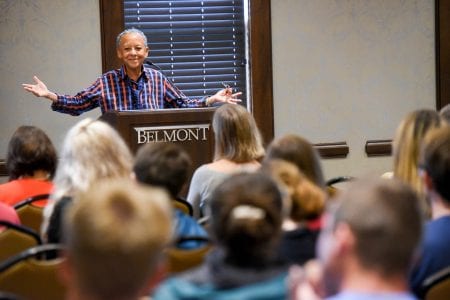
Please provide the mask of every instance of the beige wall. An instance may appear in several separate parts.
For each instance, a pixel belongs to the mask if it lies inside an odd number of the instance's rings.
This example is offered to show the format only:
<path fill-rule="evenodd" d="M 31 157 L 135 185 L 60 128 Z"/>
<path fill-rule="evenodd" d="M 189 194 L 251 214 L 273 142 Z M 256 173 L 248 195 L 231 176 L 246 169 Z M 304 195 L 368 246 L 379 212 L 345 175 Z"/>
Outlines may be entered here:
<path fill-rule="evenodd" d="M 391 158 L 367 158 L 364 150 L 365 140 L 392 138 L 396 126 L 407 112 L 422 107 L 435 108 L 434 4 L 433 0 L 338 1 L 334 0 L 272 0 L 272 41 L 274 80 L 275 136 L 292 132 L 305 136 L 314 143 L 346 141 L 351 149 L 347 159 L 324 160 L 325 174 L 327 178 L 340 175 L 359 175 L 369 172 L 380 174 L 391 168 Z"/>
<path fill-rule="evenodd" d="M 323 161 L 327 178 L 338 175 L 358 175 L 371 170 L 380 173 L 390 169 L 391 158 L 367 158 L 364 153 L 364 144 L 367 139 L 390 139 L 395 128 L 405 112 L 422 107 L 434 107 L 435 100 L 434 13 L 433 0 L 336 1 L 326 0 L 272 0 L 272 22 L 275 122 L 276 137 L 291 131 L 303 135 L 313 142 L 347 141 L 350 147 L 350 155 L 345 159 Z M 89 116 L 96 118 L 100 113 L 98 109 L 79 118 L 52 112 L 47 101 L 23 92 L 20 83 L 30 81 L 35 73 L 54 91 L 74 93 L 89 85 L 101 72 L 100 32 L 98 0 L 0 0 L 1 39 L 0 46 L 0 70 L 3 75 L 0 84 L 0 158 L 4 158 L 8 140 L 15 128 L 23 124 L 37 125 L 47 131 L 59 149 L 66 130 L 81 118 Z"/>
<path fill-rule="evenodd" d="M 81 117 L 74 117 L 53 112 L 50 108 L 50 102 L 42 98 L 37 98 L 22 89 L 21 83 L 32 82 L 32 76 L 36 75 L 47 84 L 48 88 L 54 91 L 64 93 L 76 93 L 91 84 L 101 72 L 100 23 L 98 0 L 0 0 L 0 38 L 0 71 L 2 78 L 0 85 L 0 158 L 5 158 L 8 140 L 16 128 L 22 124 L 35 125 L 45 130 L 50 136 L 58 148 L 67 129 L 80 119 L 89 116 L 96 118 L 101 114 L 98 109 Z"/>

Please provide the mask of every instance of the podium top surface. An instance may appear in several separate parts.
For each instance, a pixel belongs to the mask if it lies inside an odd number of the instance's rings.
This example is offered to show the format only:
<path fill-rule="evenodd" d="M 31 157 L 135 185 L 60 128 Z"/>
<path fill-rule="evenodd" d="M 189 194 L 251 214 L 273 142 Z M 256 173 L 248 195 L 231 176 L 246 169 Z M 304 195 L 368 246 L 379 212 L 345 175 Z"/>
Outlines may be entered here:
<path fill-rule="evenodd" d="M 134 114 L 132 115 L 141 114 L 157 114 L 166 113 L 170 114 L 189 113 L 198 113 L 211 112 L 215 111 L 217 107 L 206 107 L 202 108 L 180 108 L 158 109 L 151 109 L 145 110 L 147 109 L 133 110 L 113 110 L 105 112 L 103 115 L 121 115 Z"/>

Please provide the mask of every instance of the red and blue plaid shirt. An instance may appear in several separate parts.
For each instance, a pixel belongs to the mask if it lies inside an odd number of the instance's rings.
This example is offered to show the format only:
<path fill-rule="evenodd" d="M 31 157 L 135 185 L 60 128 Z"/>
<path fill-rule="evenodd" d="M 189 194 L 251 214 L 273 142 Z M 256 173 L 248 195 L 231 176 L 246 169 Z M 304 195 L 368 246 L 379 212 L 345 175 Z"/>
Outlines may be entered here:
<path fill-rule="evenodd" d="M 154 69 L 143 66 L 143 72 L 136 82 L 130 79 L 127 75 L 123 65 L 121 68 L 107 72 L 100 77 L 89 87 L 74 96 L 64 95 L 57 94 L 58 98 L 52 105 L 52 110 L 73 115 L 79 115 L 100 106 L 102 113 L 112 110 L 123 111 L 130 110 L 174 108 L 183 108 L 202 107 L 206 106 L 206 97 L 201 99 L 189 99 L 179 90 L 160 72 Z"/>

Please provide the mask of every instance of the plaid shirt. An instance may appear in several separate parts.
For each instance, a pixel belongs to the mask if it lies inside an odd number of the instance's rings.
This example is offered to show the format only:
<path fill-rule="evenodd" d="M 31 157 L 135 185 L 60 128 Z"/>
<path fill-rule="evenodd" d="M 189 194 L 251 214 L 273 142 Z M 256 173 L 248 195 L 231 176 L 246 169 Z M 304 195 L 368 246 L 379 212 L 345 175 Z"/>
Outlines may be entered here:
<path fill-rule="evenodd" d="M 64 95 L 57 94 L 58 98 L 52 105 L 52 110 L 73 115 L 79 115 L 100 106 L 102 113 L 111 110 L 124 111 L 128 110 L 176 108 L 206 107 L 205 98 L 199 99 L 189 99 L 179 90 L 159 71 L 143 66 L 143 72 L 136 82 L 130 79 L 127 75 L 123 65 L 121 68 L 107 72 L 100 77 L 89 87 L 74 96 Z"/>

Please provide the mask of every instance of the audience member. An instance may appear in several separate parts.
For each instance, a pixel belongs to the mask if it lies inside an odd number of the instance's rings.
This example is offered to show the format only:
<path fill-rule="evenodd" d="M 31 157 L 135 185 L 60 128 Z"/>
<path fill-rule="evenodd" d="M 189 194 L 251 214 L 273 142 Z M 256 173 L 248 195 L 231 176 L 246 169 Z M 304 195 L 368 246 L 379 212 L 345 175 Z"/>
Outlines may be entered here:
<path fill-rule="evenodd" d="M 296 166 L 286 161 L 280 160 L 264 161 L 262 170 L 268 173 L 280 184 L 280 188 L 284 191 L 284 207 L 285 215 L 282 227 L 283 233 L 281 240 L 279 253 L 280 258 L 291 264 L 303 265 L 306 261 L 316 258 L 316 243 L 319 233 L 319 229 L 312 229 L 307 226 L 307 221 L 315 219 L 322 214 L 324 209 L 326 196 L 325 192 L 314 184 L 300 172 Z"/>
<path fill-rule="evenodd" d="M 180 147 L 172 143 L 150 143 L 141 147 L 137 152 L 133 168 L 134 174 L 138 182 L 161 187 L 167 190 L 170 194 L 174 206 L 178 198 L 180 198 L 179 193 L 186 182 L 191 161 L 189 155 Z M 207 239 L 208 235 L 201 225 L 199 225 L 195 219 L 178 209 L 174 210 L 175 241 L 180 238 L 193 237 L 203 237 Z M 177 242 L 175 246 L 179 248 L 188 249 L 195 248 L 204 244 L 204 242 L 194 241 L 185 241 L 183 242 Z"/>
<path fill-rule="evenodd" d="M 188 195 L 188 201 L 193 205 L 195 218 L 201 216 L 200 210 L 204 215 L 205 209 L 211 199 L 211 195 L 215 188 L 226 178 L 232 174 L 240 172 L 252 172 L 256 170 L 261 166 L 258 160 L 262 158 L 264 154 L 261 135 L 253 117 L 242 105 L 235 105 L 225 104 L 218 108 L 214 114 L 212 124 L 215 140 L 215 145 L 214 162 L 200 166 L 194 173 L 190 185 Z"/>
<path fill-rule="evenodd" d="M 441 109 L 439 113 L 441 117 L 446 123 L 450 124 L 450 104 L 448 104 L 441 108 Z"/>
<path fill-rule="evenodd" d="M 44 222 L 42 230 L 44 238 L 48 238 L 48 242 L 55 243 L 60 242 L 61 226 L 61 216 L 64 212 L 66 205 L 70 203 L 77 193 L 87 190 L 95 181 L 110 178 L 127 178 L 131 175 L 132 165 L 132 156 L 127 146 L 119 134 L 109 125 L 101 121 L 89 119 L 84 119 L 73 126 L 68 132 L 64 139 L 61 154 L 60 163 L 57 169 L 54 181 L 55 187 L 54 191 L 48 205 L 44 208 Z"/>
<path fill-rule="evenodd" d="M 308 179 L 321 188 L 325 188 L 325 182 L 320 161 L 320 157 L 317 151 L 312 146 L 310 142 L 300 136 L 292 134 L 287 134 L 273 141 L 269 144 L 265 158 L 265 160 L 282 159 L 290 162 L 297 166 L 298 168 Z"/>
<path fill-rule="evenodd" d="M 75 300 L 80 299 L 128 299 L 136 299 L 149 294 L 154 285 L 163 277 L 162 256 L 163 247 L 168 244 L 171 234 L 171 223 L 169 199 L 166 193 L 160 189 L 140 186 L 130 179 L 99 181 L 85 192 L 79 193 L 74 199 L 74 203 L 67 211 L 64 222 L 64 237 L 66 248 L 65 259 L 61 274 L 67 286 L 67 299 Z"/>
<path fill-rule="evenodd" d="M 410 277 L 410 284 L 415 294 L 419 297 L 423 297 L 422 285 L 425 279 L 446 267 L 450 267 L 450 157 L 450 127 L 446 126 L 431 131 L 426 135 L 421 152 L 420 167 L 426 193 L 431 204 L 431 210 L 432 220 L 427 223 L 425 227 L 424 236 L 421 247 L 420 257 L 413 270 Z"/>
<path fill-rule="evenodd" d="M 393 176 L 412 186 L 422 200 L 421 203 L 425 216 L 429 217 L 429 206 L 426 202 L 424 192 L 423 184 L 418 173 L 418 164 L 420 145 L 425 135 L 430 129 L 438 127 L 442 124 L 439 115 L 436 111 L 427 109 L 421 109 L 409 113 L 402 121 L 397 129 L 393 142 L 393 163 L 394 167 L 393 172 Z"/>
<path fill-rule="evenodd" d="M 416 194 L 410 186 L 396 179 L 389 180 L 380 178 L 358 180 L 350 185 L 340 196 L 329 211 L 325 228 L 320 235 L 318 248 L 320 260 L 323 266 L 322 281 L 322 295 L 334 300 L 343 299 L 415 299 L 408 291 L 407 274 L 421 237 L 422 217 L 419 200 Z M 316 299 L 310 296 L 305 296 L 307 284 L 300 284 L 296 290 L 296 299 Z"/>
<path fill-rule="evenodd" d="M 326 190 L 325 182 L 319 155 L 317 151 L 313 148 L 312 144 L 303 137 L 293 134 L 288 134 L 274 140 L 269 144 L 264 161 L 268 161 L 276 159 L 281 159 L 294 164 L 309 180 L 332 196 L 331 190 Z M 308 226 L 312 229 L 317 230 L 321 228 L 321 217 L 317 218 L 317 219 L 308 221 Z"/>
<path fill-rule="evenodd" d="M 0 185 L 0 201 L 12 206 L 25 199 L 40 194 L 47 194 L 51 193 L 53 186 L 51 179 L 53 178 L 57 164 L 57 153 L 51 141 L 44 131 L 34 126 L 20 126 L 14 133 L 9 142 L 6 163 L 9 176 L 9 182 Z M 46 200 L 35 202 L 35 205 L 42 206 L 46 205 Z"/>
<path fill-rule="evenodd" d="M 216 247 L 207 257 L 203 265 L 196 269 L 169 279 L 158 288 L 154 296 L 155 300 L 166 299 L 286 299 L 286 268 L 277 261 L 277 249 L 281 234 L 282 212 L 282 200 L 280 192 L 275 182 L 267 175 L 258 172 L 252 173 L 236 174 L 226 179 L 214 192 L 210 202 L 211 214 L 210 230 L 216 242 Z"/>

